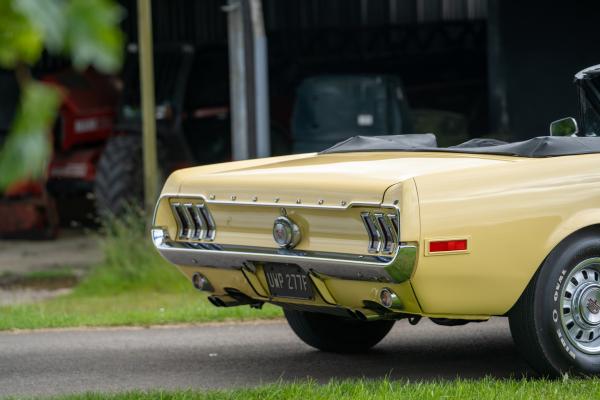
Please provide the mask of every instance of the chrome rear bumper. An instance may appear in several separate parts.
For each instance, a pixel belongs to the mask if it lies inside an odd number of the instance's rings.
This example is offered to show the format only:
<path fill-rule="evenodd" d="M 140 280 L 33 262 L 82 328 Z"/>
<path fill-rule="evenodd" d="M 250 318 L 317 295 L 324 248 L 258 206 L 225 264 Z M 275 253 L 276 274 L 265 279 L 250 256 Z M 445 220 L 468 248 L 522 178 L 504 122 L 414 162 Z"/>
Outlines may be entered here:
<path fill-rule="evenodd" d="M 398 283 L 408 280 L 411 276 L 416 262 L 417 248 L 415 244 L 401 243 L 394 254 L 389 256 L 361 255 L 355 255 L 321 252 L 314 252 L 243 246 L 221 245 L 213 243 L 204 243 L 182 242 L 171 240 L 166 230 L 160 227 L 156 227 L 151 230 L 152 240 L 159 253 L 168 261 L 175 264 L 190 266 L 195 265 L 208 267 L 241 269 L 243 267 L 253 269 L 253 264 L 266 262 L 287 263 L 298 265 L 306 271 L 333 277 L 344 279 Z"/>

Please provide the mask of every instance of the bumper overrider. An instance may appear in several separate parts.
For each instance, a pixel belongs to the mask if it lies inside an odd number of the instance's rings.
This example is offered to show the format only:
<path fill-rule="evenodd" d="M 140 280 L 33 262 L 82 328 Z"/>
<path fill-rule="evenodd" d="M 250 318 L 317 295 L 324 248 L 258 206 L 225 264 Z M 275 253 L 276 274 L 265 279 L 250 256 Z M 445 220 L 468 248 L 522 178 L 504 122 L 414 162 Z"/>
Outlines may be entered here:
<path fill-rule="evenodd" d="M 167 201 L 177 227 L 161 225 L 155 216 L 151 235 L 154 246 L 165 259 L 181 268 L 198 289 L 210 291 L 214 294 L 208 299 L 216 305 L 223 306 L 244 304 L 257 305 L 267 302 L 283 305 L 295 305 L 305 309 L 314 307 L 320 311 L 335 313 L 344 313 L 360 318 L 377 318 L 393 313 L 418 313 L 416 302 L 409 281 L 415 267 L 417 255 L 417 244 L 401 242 L 399 236 L 399 210 L 394 207 L 388 208 L 388 217 L 395 217 L 394 223 L 397 228 L 397 234 L 391 234 L 395 242 L 393 249 L 385 251 L 382 237 L 390 235 L 383 225 L 377 225 L 377 212 L 374 218 L 375 225 L 368 223 L 364 224 L 378 227 L 377 237 L 383 242 L 377 245 L 382 251 L 372 251 L 373 239 L 368 242 L 369 254 L 349 254 L 334 252 L 219 243 L 219 233 L 210 237 L 210 228 L 216 226 L 209 211 L 212 202 L 200 197 L 198 203 L 185 204 L 173 198 L 160 198 Z M 265 282 L 263 265 L 272 263 L 298 266 L 309 277 L 318 296 L 312 301 L 276 297 L 271 294 Z M 193 240 L 194 234 L 186 230 L 186 220 L 194 224 L 197 220 L 199 226 L 206 222 L 210 223 L 198 228 L 198 235 L 208 240 Z M 182 204 L 190 209 L 189 215 L 177 211 Z M 295 205 L 277 204 L 277 207 L 302 208 Z M 356 293 L 356 300 L 346 300 L 351 293 Z M 348 204 L 342 208 L 349 209 L 357 205 Z M 240 275 L 245 282 L 240 284 Z M 260 205 L 251 204 L 254 208 Z M 380 205 L 366 205 L 376 207 Z"/>

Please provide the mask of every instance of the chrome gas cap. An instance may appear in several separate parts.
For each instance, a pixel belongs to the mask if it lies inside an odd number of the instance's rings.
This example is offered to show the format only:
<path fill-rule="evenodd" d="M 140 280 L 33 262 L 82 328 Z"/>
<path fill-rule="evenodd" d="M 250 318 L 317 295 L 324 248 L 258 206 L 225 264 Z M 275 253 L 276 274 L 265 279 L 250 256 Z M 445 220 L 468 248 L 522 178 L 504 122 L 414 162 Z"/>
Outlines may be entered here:
<path fill-rule="evenodd" d="M 275 219 L 273 227 L 273 237 L 275 242 L 282 248 L 293 248 L 299 243 L 301 236 L 299 227 L 290 219 L 286 216 L 280 216 Z"/>

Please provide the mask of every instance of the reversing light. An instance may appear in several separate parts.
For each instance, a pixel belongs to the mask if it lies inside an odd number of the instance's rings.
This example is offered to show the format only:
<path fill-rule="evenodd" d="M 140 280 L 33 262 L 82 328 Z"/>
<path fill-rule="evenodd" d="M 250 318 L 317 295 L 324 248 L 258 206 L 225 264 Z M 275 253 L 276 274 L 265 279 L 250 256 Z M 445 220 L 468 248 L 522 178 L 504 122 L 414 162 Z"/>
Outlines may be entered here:
<path fill-rule="evenodd" d="M 463 251 L 467 250 L 467 239 L 462 239 L 460 240 L 455 240 L 433 241 L 429 242 L 429 253 L 446 252 L 459 251 Z"/>
<path fill-rule="evenodd" d="M 396 308 L 400 307 L 401 303 L 398 297 L 391 289 L 387 288 L 382 288 L 379 292 L 380 303 L 387 308 Z"/>
<path fill-rule="evenodd" d="M 206 277 L 200 273 L 197 272 L 192 275 L 192 282 L 194 287 L 198 290 L 203 291 L 207 291 L 211 292 L 214 291 L 213 287 Z"/>
<path fill-rule="evenodd" d="M 171 203 L 172 210 L 178 226 L 178 231 L 177 238 L 181 240 L 194 240 L 213 241 L 216 233 L 216 226 L 213 218 L 210 212 L 204 203 L 178 203 Z"/>

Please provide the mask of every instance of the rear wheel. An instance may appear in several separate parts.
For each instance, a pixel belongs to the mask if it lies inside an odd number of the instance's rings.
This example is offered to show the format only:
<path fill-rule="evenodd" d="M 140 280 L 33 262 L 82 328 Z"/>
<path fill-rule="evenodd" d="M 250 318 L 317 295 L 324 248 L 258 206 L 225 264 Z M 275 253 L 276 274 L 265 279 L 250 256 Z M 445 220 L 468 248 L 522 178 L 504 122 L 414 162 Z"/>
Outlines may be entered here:
<path fill-rule="evenodd" d="M 523 355 L 535 369 L 543 375 L 558 376 L 562 374 L 591 375 L 600 374 L 600 235 L 593 231 L 584 231 L 574 235 L 561 244 L 550 254 L 517 303 L 509 313 L 510 328 L 517 346 Z"/>
<path fill-rule="evenodd" d="M 290 326 L 297 336 L 307 344 L 320 350 L 329 352 L 348 353 L 366 351 L 381 341 L 394 325 L 394 321 L 383 320 L 373 321 L 361 321 L 320 313 L 284 309 L 285 316 Z"/>

